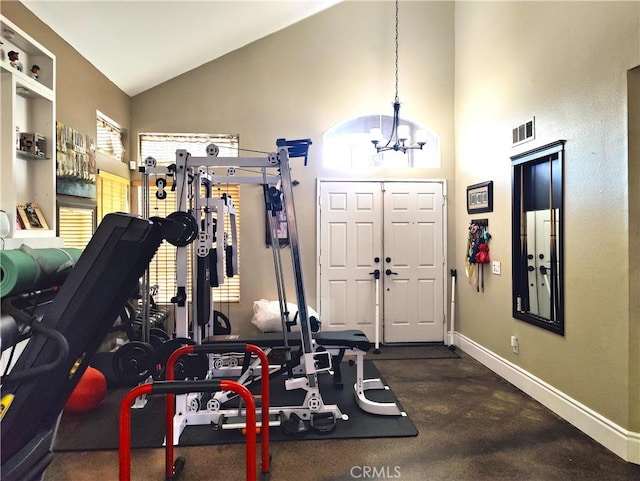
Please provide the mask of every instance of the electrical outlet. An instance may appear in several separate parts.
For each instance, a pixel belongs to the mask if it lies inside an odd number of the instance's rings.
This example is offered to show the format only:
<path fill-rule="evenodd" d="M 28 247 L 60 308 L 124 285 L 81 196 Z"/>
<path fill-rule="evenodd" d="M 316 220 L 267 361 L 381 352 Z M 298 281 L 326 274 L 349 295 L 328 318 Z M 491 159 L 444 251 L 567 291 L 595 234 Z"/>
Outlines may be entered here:
<path fill-rule="evenodd" d="M 492 273 L 498 275 L 502 274 L 501 273 L 501 265 L 500 261 L 493 261 L 492 264 Z"/>
<path fill-rule="evenodd" d="M 518 338 L 515 336 L 511 336 L 511 345 L 513 352 L 517 354 L 519 349 L 519 347 Z"/>

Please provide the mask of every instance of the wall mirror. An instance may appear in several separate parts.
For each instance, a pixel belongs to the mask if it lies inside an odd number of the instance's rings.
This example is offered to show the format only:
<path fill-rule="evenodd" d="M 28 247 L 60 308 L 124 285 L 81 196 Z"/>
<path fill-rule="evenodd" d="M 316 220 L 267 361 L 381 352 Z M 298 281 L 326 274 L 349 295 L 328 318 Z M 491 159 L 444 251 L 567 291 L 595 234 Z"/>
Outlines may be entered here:
<path fill-rule="evenodd" d="M 563 162 L 565 141 L 558 141 L 539 148 L 511 157 L 512 165 L 513 221 L 512 225 L 513 279 L 513 317 L 536 325 L 562 335 L 564 334 L 563 275 Z"/>

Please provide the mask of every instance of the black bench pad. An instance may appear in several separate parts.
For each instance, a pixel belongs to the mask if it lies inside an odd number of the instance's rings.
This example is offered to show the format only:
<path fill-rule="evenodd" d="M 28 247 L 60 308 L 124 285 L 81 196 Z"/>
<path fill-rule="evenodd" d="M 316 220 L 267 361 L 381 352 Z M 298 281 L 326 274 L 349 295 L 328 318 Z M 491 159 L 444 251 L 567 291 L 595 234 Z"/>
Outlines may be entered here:
<path fill-rule="evenodd" d="M 371 344 L 364 332 L 357 330 L 345 330 L 343 331 L 323 331 L 312 334 L 314 339 L 318 345 L 326 347 L 341 347 L 356 348 L 366 352 L 370 350 Z M 255 336 L 246 337 L 242 337 L 238 335 L 217 335 L 206 338 L 203 342 L 208 344 L 230 342 L 252 344 L 261 347 L 279 347 L 284 345 L 283 334 L 279 332 L 272 333 L 262 333 Z M 298 332 L 293 333 L 289 333 L 288 342 L 290 346 L 301 346 L 301 338 Z"/>

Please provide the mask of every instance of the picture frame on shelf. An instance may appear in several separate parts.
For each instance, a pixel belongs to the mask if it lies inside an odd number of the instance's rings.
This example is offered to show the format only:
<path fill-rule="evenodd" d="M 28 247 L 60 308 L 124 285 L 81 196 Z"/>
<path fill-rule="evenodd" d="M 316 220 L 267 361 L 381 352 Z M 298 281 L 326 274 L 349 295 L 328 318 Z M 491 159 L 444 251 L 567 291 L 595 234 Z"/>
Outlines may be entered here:
<path fill-rule="evenodd" d="M 468 214 L 491 212 L 493 211 L 493 180 L 480 183 L 474 184 L 467 187 L 467 210 Z"/>
<path fill-rule="evenodd" d="M 48 226 L 44 216 L 38 205 L 33 203 L 17 204 L 17 212 L 21 227 L 22 226 L 28 230 L 48 230 Z"/>

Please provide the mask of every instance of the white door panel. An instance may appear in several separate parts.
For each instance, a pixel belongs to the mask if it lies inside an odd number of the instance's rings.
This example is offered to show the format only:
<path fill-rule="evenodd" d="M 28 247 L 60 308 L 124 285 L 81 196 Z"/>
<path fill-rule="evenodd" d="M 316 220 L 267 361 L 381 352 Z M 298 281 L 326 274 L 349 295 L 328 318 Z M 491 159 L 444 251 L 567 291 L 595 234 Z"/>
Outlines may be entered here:
<path fill-rule="evenodd" d="M 320 182 L 320 312 L 324 330 L 361 329 L 372 340 L 375 333 L 375 304 L 376 284 L 372 271 L 380 269 L 380 313 L 384 342 L 435 342 L 444 340 L 444 305 L 442 183 L 432 182 Z"/>
<path fill-rule="evenodd" d="M 384 254 L 385 258 L 384 275 L 384 342 L 429 341 L 442 341 L 444 337 L 444 290 L 442 192 L 442 183 L 384 182 Z"/>
<path fill-rule="evenodd" d="M 373 339 L 375 326 L 375 283 L 374 276 L 370 274 L 374 269 L 374 258 L 381 256 L 381 222 L 382 214 L 381 203 L 382 195 L 378 183 L 322 182 L 321 187 L 321 252 L 320 256 L 321 270 L 321 299 L 320 306 L 323 329 L 331 330 L 346 329 L 360 329 Z"/>

